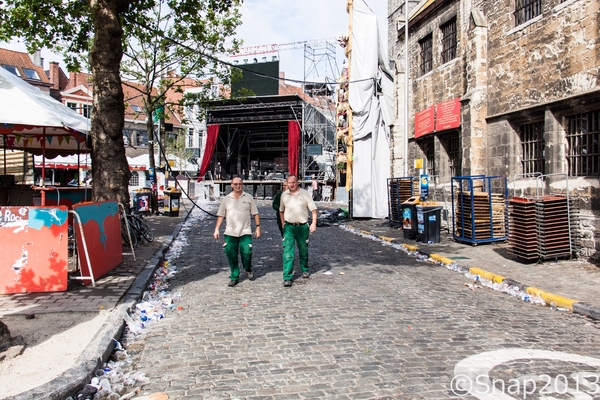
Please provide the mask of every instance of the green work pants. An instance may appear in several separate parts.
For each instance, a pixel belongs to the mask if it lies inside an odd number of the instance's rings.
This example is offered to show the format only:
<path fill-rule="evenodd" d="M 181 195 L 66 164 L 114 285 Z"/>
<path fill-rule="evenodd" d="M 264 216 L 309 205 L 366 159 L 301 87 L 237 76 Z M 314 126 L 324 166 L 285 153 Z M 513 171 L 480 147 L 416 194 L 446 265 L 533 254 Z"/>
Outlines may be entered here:
<path fill-rule="evenodd" d="M 230 268 L 230 279 L 237 281 L 239 280 L 239 272 L 238 251 L 241 256 L 242 264 L 243 268 L 247 271 L 251 271 L 252 249 L 252 235 L 244 235 L 239 237 L 224 235 L 224 250 L 229 262 Z"/>
<path fill-rule="evenodd" d="M 283 281 L 291 281 L 293 276 L 293 270 L 295 254 L 295 243 L 297 243 L 299 256 L 299 261 L 302 272 L 309 272 L 308 262 L 309 227 L 308 224 L 297 226 L 289 224 L 285 224 L 283 231 Z"/>

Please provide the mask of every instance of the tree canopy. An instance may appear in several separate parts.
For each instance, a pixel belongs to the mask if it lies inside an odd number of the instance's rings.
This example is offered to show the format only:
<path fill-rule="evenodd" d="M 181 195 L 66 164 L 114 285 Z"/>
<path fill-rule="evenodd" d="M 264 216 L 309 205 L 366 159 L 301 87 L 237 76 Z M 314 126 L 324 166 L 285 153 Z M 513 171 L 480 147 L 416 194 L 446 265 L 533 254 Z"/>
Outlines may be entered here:
<path fill-rule="evenodd" d="M 201 74 L 211 66 L 210 56 L 225 51 L 225 39 L 233 33 L 240 22 L 238 10 L 242 0 L 98 0 L 76 1 L 52 0 L 0 0 L 0 40 L 6 41 L 21 37 L 30 52 L 44 48 L 63 54 L 68 71 L 79 71 L 83 65 L 88 65 L 93 77 L 94 105 L 91 122 L 93 179 L 93 196 L 95 201 L 115 199 L 123 203 L 129 203 L 128 183 L 130 175 L 123 144 L 124 102 L 121 78 L 121 62 L 125 53 L 125 70 L 131 72 L 136 62 L 140 65 L 141 59 L 131 51 L 131 44 L 136 44 L 140 50 L 147 46 L 158 46 L 148 60 L 161 68 L 176 65 L 170 63 L 176 55 L 188 57 L 179 57 L 178 73 L 196 71 Z M 166 19 L 154 18 L 157 9 L 170 10 Z M 154 77 L 146 76 L 148 83 L 154 78 L 163 76 L 157 69 L 153 69 Z"/>

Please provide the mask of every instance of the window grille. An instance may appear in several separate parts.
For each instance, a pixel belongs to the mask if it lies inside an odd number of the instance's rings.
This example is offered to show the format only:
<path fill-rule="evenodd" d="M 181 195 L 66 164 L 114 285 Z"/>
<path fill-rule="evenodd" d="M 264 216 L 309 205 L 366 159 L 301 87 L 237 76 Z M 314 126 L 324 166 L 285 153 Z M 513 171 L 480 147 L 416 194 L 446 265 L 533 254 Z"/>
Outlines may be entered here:
<path fill-rule="evenodd" d="M 456 58 L 457 40 L 456 22 L 456 18 L 454 18 L 441 26 L 442 40 L 442 63 L 445 63 L 455 58 Z"/>
<path fill-rule="evenodd" d="M 575 115 L 567 117 L 567 123 L 566 136 L 568 147 L 567 158 L 570 176 L 594 176 L 600 174 L 600 151 L 599 147 L 600 125 L 600 110 Z"/>
<path fill-rule="evenodd" d="M 545 155 L 544 151 L 545 147 L 544 134 L 544 121 L 521 125 L 520 130 L 520 135 L 522 150 L 522 165 L 524 174 L 528 174 L 537 172 L 545 174 Z"/>
<path fill-rule="evenodd" d="M 447 152 L 449 159 L 449 163 L 451 176 L 462 176 L 461 161 L 461 156 L 460 137 L 456 136 L 447 140 Z"/>
<path fill-rule="evenodd" d="M 129 182 L 129 186 L 139 186 L 139 173 L 136 171 L 132 171 L 131 173 L 131 177 Z"/>
<path fill-rule="evenodd" d="M 421 76 L 433 70 L 433 66 L 432 39 L 432 34 L 430 34 L 419 41 L 420 49 L 420 68 Z"/>
<path fill-rule="evenodd" d="M 426 167 L 427 171 L 427 172 L 430 176 L 435 175 L 435 158 L 434 141 L 432 140 L 428 140 L 430 141 L 426 141 L 423 145 L 423 150 L 425 154 L 427 163 Z"/>
<path fill-rule="evenodd" d="M 77 103 L 69 102 L 66 103 L 67 107 L 68 107 L 74 111 L 78 112 L 77 111 L 78 108 Z"/>
<path fill-rule="evenodd" d="M 514 13 L 516 26 L 520 25 L 536 17 L 542 13 L 542 0 L 516 0 L 515 5 L 515 11 Z"/>

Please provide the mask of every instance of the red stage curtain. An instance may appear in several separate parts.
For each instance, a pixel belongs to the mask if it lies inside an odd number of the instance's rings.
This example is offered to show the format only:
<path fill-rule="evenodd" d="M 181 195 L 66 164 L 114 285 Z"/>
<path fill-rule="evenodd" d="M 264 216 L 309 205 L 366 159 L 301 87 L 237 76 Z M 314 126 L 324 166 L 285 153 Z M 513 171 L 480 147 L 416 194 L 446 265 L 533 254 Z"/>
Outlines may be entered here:
<path fill-rule="evenodd" d="M 300 127 L 297 121 L 288 121 L 288 173 L 298 176 L 298 161 L 300 138 Z"/>
<path fill-rule="evenodd" d="M 198 177 L 198 181 L 201 181 L 208 170 L 216 145 L 220 125 L 209 125 L 207 129 L 207 135 L 206 144 L 202 161 Z"/>

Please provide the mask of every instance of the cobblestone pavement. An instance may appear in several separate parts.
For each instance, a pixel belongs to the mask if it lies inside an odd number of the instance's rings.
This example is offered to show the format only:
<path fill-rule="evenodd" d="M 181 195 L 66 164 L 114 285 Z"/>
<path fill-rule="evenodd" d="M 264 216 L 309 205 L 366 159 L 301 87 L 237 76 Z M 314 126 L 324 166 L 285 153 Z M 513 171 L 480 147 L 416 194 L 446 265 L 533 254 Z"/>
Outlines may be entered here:
<path fill-rule="evenodd" d="M 298 266 L 292 288 L 282 287 L 281 240 L 271 208 L 265 203 L 261 205 L 263 236 L 254 240 L 253 268 L 256 276 L 251 282 L 242 274 L 240 285 L 228 288 L 228 265 L 220 243 L 213 239 L 214 219 L 210 218 L 183 229 L 188 242 L 175 262 L 180 272 L 170 281 L 170 290 L 181 291 L 183 309 L 153 326 L 145 338 L 143 348 L 135 357 L 136 366 L 150 377 L 151 382 L 144 387 L 142 394 L 165 392 L 172 399 L 440 399 L 463 397 L 487 399 L 534 398 L 600 398 L 597 392 L 600 374 L 600 333 L 595 322 L 582 316 L 526 303 L 505 294 L 485 288 L 469 290 L 465 276 L 434 264 L 419 261 L 396 246 L 360 236 L 337 226 L 321 227 L 310 238 L 310 279 L 300 279 Z M 497 392 L 492 395 L 487 379 L 494 379 Z M 538 393 L 547 382 L 545 395 Z"/>

